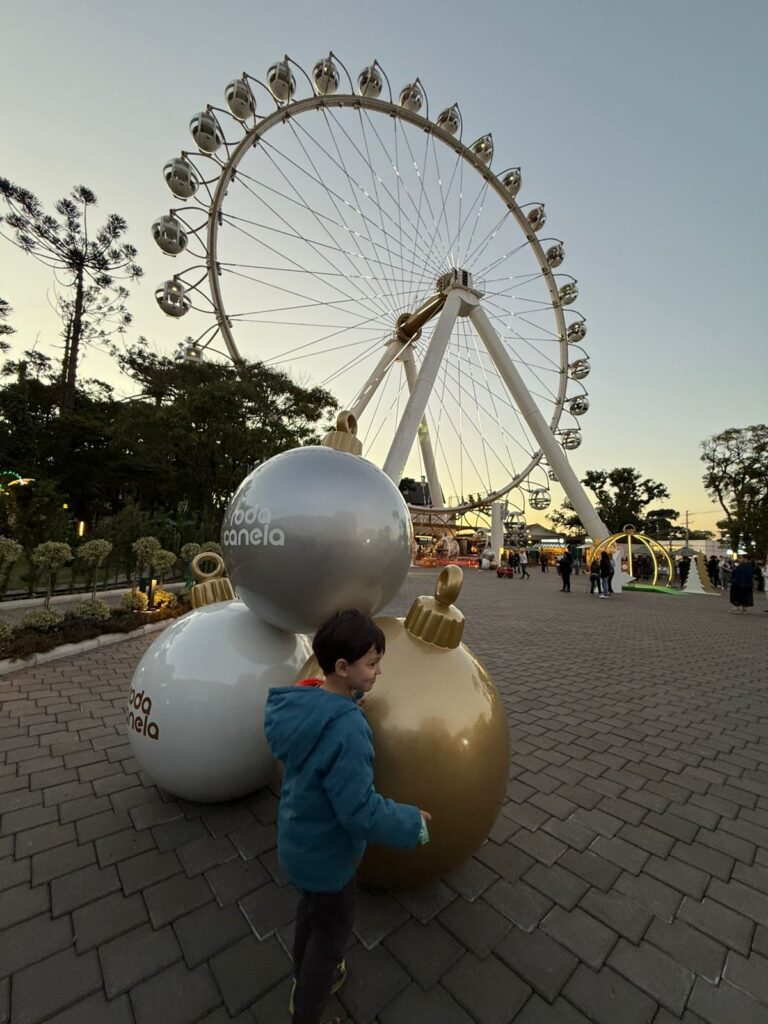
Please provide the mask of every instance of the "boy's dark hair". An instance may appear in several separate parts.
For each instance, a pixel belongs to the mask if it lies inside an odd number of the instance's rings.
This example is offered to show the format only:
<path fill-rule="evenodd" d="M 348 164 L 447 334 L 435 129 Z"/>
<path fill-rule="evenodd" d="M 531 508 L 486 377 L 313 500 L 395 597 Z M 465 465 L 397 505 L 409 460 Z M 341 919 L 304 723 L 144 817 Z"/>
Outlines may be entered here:
<path fill-rule="evenodd" d="M 381 655 L 385 650 L 385 638 L 383 632 L 369 616 L 355 608 L 336 613 L 320 627 L 313 640 L 312 648 L 322 670 L 326 673 L 334 672 L 336 661 L 343 658 L 350 664 L 362 658 L 372 647 Z"/>

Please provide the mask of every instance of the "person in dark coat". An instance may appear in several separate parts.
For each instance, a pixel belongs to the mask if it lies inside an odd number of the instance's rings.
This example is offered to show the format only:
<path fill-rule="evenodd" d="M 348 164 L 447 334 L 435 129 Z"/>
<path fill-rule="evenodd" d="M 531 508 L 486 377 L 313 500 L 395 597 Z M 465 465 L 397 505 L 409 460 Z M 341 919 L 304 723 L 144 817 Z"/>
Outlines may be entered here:
<path fill-rule="evenodd" d="M 596 558 L 592 558 L 590 565 L 590 595 L 594 594 L 601 595 L 600 570 L 600 560 Z"/>
<path fill-rule="evenodd" d="M 570 552 L 566 551 L 561 557 L 560 562 L 560 573 L 562 582 L 561 591 L 570 593 L 570 582 L 573 565 L 573 560 Z"/>
<path fill-rule="evenodd" d="M 716 556 L 713 554 L 708 559 L 706 564 L 708 575 L 713 586 L 719 587 L 720 583 L 719 576 L 719 562 Z"/>
<path fill-rule="evenodd" d="M 610 581 L 614 571 L 611 559 L 607 551 L 602 551 L 600 558 L 600 562 L 599 569 L 602 592 L 599 596 L 602 598 L 607 598 L 613 594 L 610 588 Z"/>
<path fill-rule="evenodd" d="M 690 569 L 691 560 L 688 555 L 684 555 L 680 560 L 678 568 L 682 588 L 686 583 Z"/>
<path fill-rule="evenodd" d="M 742 556 L 731 574 L 730 595 L 731 612 L 743 613 L 753 606 L 754 601 L 753 597 L 754 577 L 752 565 L 746 557 Z"/>

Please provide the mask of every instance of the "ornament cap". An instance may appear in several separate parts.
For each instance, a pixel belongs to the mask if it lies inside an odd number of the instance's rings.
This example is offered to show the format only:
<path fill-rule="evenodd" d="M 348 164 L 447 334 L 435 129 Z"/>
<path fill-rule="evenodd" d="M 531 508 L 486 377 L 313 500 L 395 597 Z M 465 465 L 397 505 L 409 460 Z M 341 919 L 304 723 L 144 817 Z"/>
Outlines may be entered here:
<path fill-rule="evenodd" d="M 355 417 L 351 412 L 344 410 L 339 413 L 336 424 L 336 429 L 328 432 L 323 441 L 322 446 L 329 447 L 339 451 L 346 451 L 358 456 L 362 455 L 362 444 L 357 437 L 357 422 Z"/>
<path fill-rule="evenodd" d="M 404 629 L 412 636 L 436 647 L 447 649 L 455 649 L 460 645 L 464 627 L 464 616 L 452 603 L 458 598 L 463 582 L 463 572 L 457 565 L 450 565 L 445 567 L 438 578 L 434 597 L 422 596 L 415 599 L 404 622 Z"/>
<path fill-rule="evenodd" d="M 235 594 L 230 581 L 226 578 L 223 558 L 216 553 L 203 551 L 193 558 L 191 569 L 197 585 L 191 591 L 191 604 L 194 609 L 219 602 L 235 600 Z M 203 571 L 200 567 L 203 562 L 214 562 L 215 568 L 208 572 Z"/>

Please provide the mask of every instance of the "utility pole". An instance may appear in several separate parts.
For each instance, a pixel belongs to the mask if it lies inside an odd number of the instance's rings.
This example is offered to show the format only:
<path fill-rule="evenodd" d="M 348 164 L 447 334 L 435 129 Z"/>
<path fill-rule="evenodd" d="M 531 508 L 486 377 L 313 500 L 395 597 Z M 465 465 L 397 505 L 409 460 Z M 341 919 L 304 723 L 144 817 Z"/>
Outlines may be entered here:
<path fill-rule="evenodd" d="M 689 544 L 689 512 L 687 509 L 685 512 L 685 544 L 687 548 Z"/>

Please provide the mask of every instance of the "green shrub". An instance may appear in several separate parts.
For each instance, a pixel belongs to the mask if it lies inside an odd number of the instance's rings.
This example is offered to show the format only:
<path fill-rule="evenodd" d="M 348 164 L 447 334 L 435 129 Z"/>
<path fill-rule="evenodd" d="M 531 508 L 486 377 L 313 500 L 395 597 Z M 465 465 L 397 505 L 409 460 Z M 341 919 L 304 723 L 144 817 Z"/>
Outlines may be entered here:
<path fill-rule="evenodd" d="M 22 546 L 15 541 L 8 537 L 0 536 L 0 599 L 4 598 L 11 572 L 15 563 L 19 561 L 23 553 Z"/>
<path fill-rule="evenodd" d="M 159 579 L 163 580 L 166 573 L 177 563 L 177 557 L 174 552 L 164 549 L 160 549 L 155 553 L 152 564 L 154 571 Z"/>
<path fill-rule="evenodd" d="M 156 609 L 165 608 L 172 608 L 176 606 L 177 602 L 176 595 L 172 592 L 160 589 L 157 589 L 153 595 L 153 604 Z"/>
<path fill-rule="evenodd" d="M 60 627 L 65 619 L 62 613 L 55 609 L 47 608 L 43 607 L 34 609 L 28 612 L 21 621 L 21 627 L 26 630 L 36 633 L 47 634 L 52 632 Z"/>
<path fill-rule="evenodd" d="M 123 594 L 120 603 L 121 608 L 130 611 L 142 612 L 146 610 L 148 603 L 148 596 L 135 588 Z"/>
<path fill-rule="evenodd" d="M 104 622 L 109 620 L 111 616 L 111 610 L 109 606 L 106 602 L 92 598 L 76 605 L 65 614 L 65 619 L 72 622 L 93 623 Z"/>
<path fill-rule="evenodd" d="M 14 627 L 9 622 L 0 619 L 0 656 L 4 653 L 6 648 L 14 636 Z"/>
<path fill-rule="evenodd" d="M 97 570 L 104 562 L 111 552 L 113 546 L 111 542 L 103 539 L 97 539 L 86 542 L 76 550 L 76 558 L 88 567 L 92 581 L 92 588 L 91 596 L 94 600 L 97 583 Z"/>
<path fill-rule="evenodd" d="M 72 551 L 69 545 L 62 542 L 48 541 L 38 545 L 33 551 L 31 558 L 33 565 L 47 575 L 48 583 L 45 601 L 45 608 L 48 608 L 57 573 L 72 559 Z"/>

